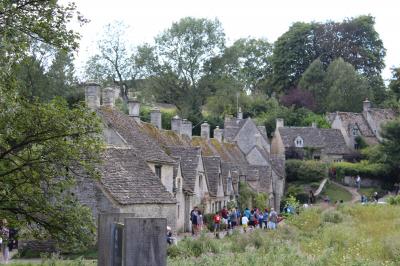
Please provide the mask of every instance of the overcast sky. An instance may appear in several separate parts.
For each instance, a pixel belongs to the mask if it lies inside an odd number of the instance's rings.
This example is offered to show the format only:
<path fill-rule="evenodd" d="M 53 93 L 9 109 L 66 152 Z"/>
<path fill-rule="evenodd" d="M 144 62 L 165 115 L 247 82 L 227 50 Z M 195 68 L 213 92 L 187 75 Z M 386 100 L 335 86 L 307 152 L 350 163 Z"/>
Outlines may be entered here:
<path fill-rule="evenodd" d="M 175 21 L 187 16 L 212 18 L 218 18 L 222 23 L 229 45 L 238 38 L 247 37 L 265 38 L 272 43 L 288 29 L 291 24 L 297 21 L 307 22 L 332 20 L 339 21 L 343 19 L 365 14 L 372 14 L 376 20 L 375 28 L 383 41 L 387 54 L 385 59 L 386 67 L 382 75 L 386 79 L 390 78 L 390 68 L 400 65 L 400 33 L 398 21 L 400 2 L 393 0 L 332 0 L 328 1 L 320 0 L 251 0 L 247 1 L 227 0 L 129 0 L 75 0 L 79 11 L 91 22 L 77 30 L 82 34 L 80 51 L 77 56 L 77 68 L 81 70 L 87 58 L 95 53 L 97 37 L 101 34 L 103 26 L 116 20 L 122 21 L 130 27 L 126 36 L 133 46 L 147 42 L 152 42 L 154 37 L 167 28 Z M 62 0 L 63 3 L 69 0 Z"/>

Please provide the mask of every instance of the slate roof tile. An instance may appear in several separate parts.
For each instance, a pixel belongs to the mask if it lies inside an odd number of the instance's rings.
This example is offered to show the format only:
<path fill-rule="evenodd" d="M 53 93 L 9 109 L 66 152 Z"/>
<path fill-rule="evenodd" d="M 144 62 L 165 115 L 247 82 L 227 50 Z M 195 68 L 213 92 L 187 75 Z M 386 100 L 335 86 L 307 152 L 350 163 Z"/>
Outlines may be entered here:
<path fill-rule="evenodd" d="M 151 170 L 145 161 L 135 154 L 134 150 L 128 149 L 108 148 L 102 155 L 103 162 L 99 167 L 101 175 L 100 182 L 106 190 L 110 193 L 111 197 L 121 205 L 138 204 L 152 204 L 175 203 L 176 201 L 163 185 L 160 180 Z"/>

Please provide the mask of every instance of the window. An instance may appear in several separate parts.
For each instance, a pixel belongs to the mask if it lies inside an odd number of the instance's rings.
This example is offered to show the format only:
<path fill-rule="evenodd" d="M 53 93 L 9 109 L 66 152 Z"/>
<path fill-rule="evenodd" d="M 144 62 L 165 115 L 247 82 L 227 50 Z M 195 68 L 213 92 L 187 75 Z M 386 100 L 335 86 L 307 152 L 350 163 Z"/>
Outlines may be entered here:
<path fill-rule="evenodd" d="M 354 149 L 358 150 L 359 148 L 359 144 L 357 143 L 354 144 Z"/>
<path fill-rule="evenodd" d="M 180 216 L 180 206 L 178 203 L 177 208 L 178 214 L 177 215 L 178 220 Z"/>
<path fill-rule="evenodd" d="M 314 156 L 314 158 L 313 156 L 314 160 L 320 160 L 320 156 Z"/>
<path fill-rule="evenodd" d="M 295 147 L 303 147 L 304 143 L 302 138 L 299 136 L 297 138 L 296 136 L 295 143 Z"/>
<path fill-rule="evenodd" d="M 359 130 L 357 126 L 354 126 L 352 129 L 352 134 L 353 136 L 357 136 L 360 135 Z"/>
<path fill-rule="evenodd" d="M 162 166 L 160 165 L 156 165 L 155 168 L 155 172 L 156 176 L 158 176 L 161 180 L 161 170 Z"/>

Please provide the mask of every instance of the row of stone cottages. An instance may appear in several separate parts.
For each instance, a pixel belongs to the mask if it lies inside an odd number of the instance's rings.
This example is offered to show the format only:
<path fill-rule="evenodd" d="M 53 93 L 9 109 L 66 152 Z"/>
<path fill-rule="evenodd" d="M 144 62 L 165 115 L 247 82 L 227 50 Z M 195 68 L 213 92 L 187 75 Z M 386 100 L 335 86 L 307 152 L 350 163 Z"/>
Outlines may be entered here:
<path fill-rule="evenodd" d="M 85 98 L 88 107 L 95 111 L 102 120 L 104 125 L 103 133 L 107 148 L 102 155 L 103 161 L 99 168 L 101 176 L 99 181 L 80 179 L 75 192 L 80 201 L 91 208 L 95 217 L 100 213 L 131 213 L 137 217 L 166 217 L 169 225 L 178 231 L 191 231 L 189 218 L 191 209 L 195 206 L 200 206 L 207 213 L 215 212 L 223 207 L 229 201 L 237 198 L 240 180 L 246 182 L 254 191 L 268 193 L 268 204 L 278 209 L 284 190 L 284 156 L 270 154 L 270 145 L 265 127 L 257 126 L 251 118 L 243 119 L 240 111 L 237 117 L 226 117 L 223 129 L 216 128 L 213 133 L 214 138 L 210 138 L 210 127 L 205 121 L 201 126 L 201 136 L 192 136 L 192 123 L 177 116 L 172 119 L 171 124 L 172 130 L 164 130 L 161 126 L 161 111 L 155 108 L 151 112 L 151 123 L 142 122 L 139 115 L 140 103 L 135 100 L 128 100 L 129 115 L 122 113 L 114 108 L 114 90 L 110 88 L 101 90 L 100 86 L 94 83 L 87 83 L 85 89 Z"/>

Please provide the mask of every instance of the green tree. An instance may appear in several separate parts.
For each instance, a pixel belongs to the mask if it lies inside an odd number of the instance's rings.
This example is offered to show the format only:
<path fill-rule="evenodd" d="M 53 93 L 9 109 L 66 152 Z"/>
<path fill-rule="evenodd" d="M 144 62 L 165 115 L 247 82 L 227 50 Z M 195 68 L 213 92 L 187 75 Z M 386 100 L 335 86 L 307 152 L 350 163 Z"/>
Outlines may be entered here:
<path fill-rule="evenodd" d="M 325 111 L 326 97 L 328 93 L 327 89 L 324 84 L 326 73 L 324 67 L 322 63 L 319 59 L 315 59 L 310 65 L 303 74 L 298 85 L 302 88 L 308 90 L 313 94 L 316 104 L 316 111 L 322 113 Z"/>
<path fill-rule="evenodd" d="M 90 210 L 79 205 L 77 201 L 68 193 L 74 184 L 76 176 L 95 177 L 95 163 L 99 161 L 99 155 L 101 151 L 100 124 L 95 114 L 80 106 L 70 109 L 63 99 L 55 99 L 47 103 L 34 99 L 28 99 L 19 93 L 16 72 L 17 63 L 25 61 L 34 40 L 46 43 L 57 49 L 72 50 L 77 47 L 77 33 L 67 29 L 67 24 L 76 12 L 73 3 L 63 7 L 56 1 L 45 1 L 5 0 L 0 5 L 0 34 L 1 38 L 0 63 L 0 192 L 0 216 L 9 219 L 11 224 L 29 226 L 38 233 L 45 233 L 65 245 L 73 244 L 77 246 L 92 241 L 94 224 Z"/>
<path fill-rule="evenodd" d="M 383 141 L 381 145 L 381 150 L 384 155 L 384 161 L 389 164 L 393 168 L 392 172 L 394 176 L 400 179 L 400 121 L 398 118 L 397 120 L 388 122 L 387 124 L 383 126 L 381 134 L 383 138 Z"/>
<path fill-rule="evenodd" d="M 391 91 L 395 96 L 396 100 L 399 100 L 400 98 L 400 67 L 398 68 L 393 68 L 392 71 L 392 78 L 389 85 L 389 88 Z"/>
<path fill-rule="evenodd" d="M 186 17 L 177 22 L 173 23 L 171 27 L 156 37 L 154 51 L 158 63 L 152 68 L 154 84 L 157 92 L 161 94 L 160 100 L 164 100 L 175 104 L 182 116 L 192 118 L 201 116 L 200 107 L 204 101 L 199 86 L 199 82 L 205 74 L 204 66 L 207 61 L 216 56 L 221 54 L 224 44 L 224 35 L 221 24 L 218 20 L 198 19 L 190 17 Z"/>
<path fill-rule="evenodd" d="M 313 34 L 316 25 L 312 23 L 313 24 L 297 22 L 292 25 L 287 32 L 278 38 L 274 45 L 272 61 L 274 76 L 274 83 L 278 90 L 288 89 L 296 85 L 301 76 L 312 62 L 318 57 L 315 50 L 315 42 Z"/>
<path fill-rule="evenodd" d="M 120 95 L 126 102 L 128 99 L 128 86 L 127 81 L 132 78 L 135 79 L 135 66 L 133 58 L 134 57 L 133 52 L 126 47 L 127 43 L 125 37 L 128 27 L 121 22 L 117 21 L 116 22 L 108 24 L 104 27 L 102 36 L 97 42 L 99 53 L 89 58 L 86 64 L 86 70 L 85 70 L 87 78 L 106 84 L 110 84 L 117 85 L 120 89 Z"/>
<path fill-rule="evenodd" d="M 221 56 L 213 58 L 209 63 L 210 65 L 208 70 L 210 75 L 217 78 L 227 76 L 232 78 L 242 85 L 242 89 L 253 92 L 259 92 L 263 90 L 263 87 L 267 80 L 271 79 L 272 73 L 272 65 L 271 61 L 272 51 L 272 46 L 266 39 L 240 39 L 235 41 L 232 46 L 226 48 Z"/>
<path fill-rule="evenodd" d="M 362 101 L 366 98 L 371 98 L 370 90 L 367 81 L 359 74 L 356 71 L 352 65 L 339 58 L 330 64 L 327 70 L 325 84 L 329 91 L 326 101 L 327 101 L 327 111 L 339 111 L 360 112 L 362 109 Z"/>

